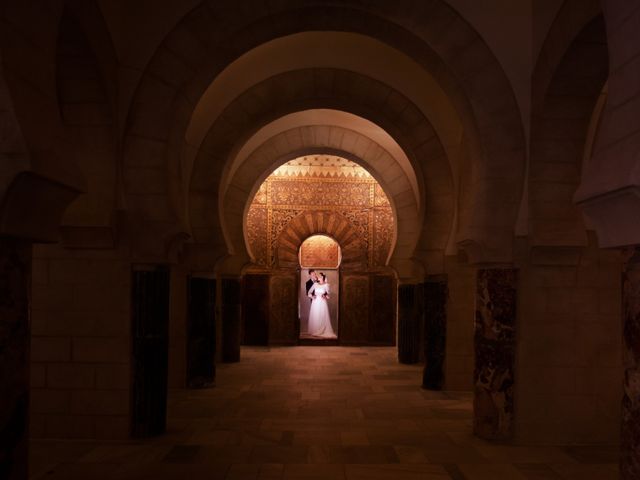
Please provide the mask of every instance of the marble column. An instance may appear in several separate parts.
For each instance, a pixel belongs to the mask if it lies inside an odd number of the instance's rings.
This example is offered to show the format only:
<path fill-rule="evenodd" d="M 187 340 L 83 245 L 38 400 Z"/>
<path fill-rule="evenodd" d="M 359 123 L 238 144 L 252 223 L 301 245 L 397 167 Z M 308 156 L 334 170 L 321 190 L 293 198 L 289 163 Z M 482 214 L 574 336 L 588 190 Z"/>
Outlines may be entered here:
<path fill-rule="evenodd" d="M 31 244 L 8 238 L 0 238 L 0 478 L 11 480 L 26 479 L 28 471 L 28 438 L 30 330 L 28 309 L 31 267 Z"/>
<path fill-rule="evenodd" d="M 409 364 L 418 363 L 420 359 L 420 352 L 422 345 L 422 327 L 423 320 L 422 297 L 422 284 L 406 284 L 398 286 L 398 358 L 400 363 Z"/>
<path fill-rule="evenodd" d="M 474 433 L 481 438 L 496 440 L 509 440 L 513 434 L 515 343 L 516 304 L 517 294 L 517 270 L 505 268 L 479 269 L 477 274 L 475 332 L 474 405 Z"/>
<path fill-rule="evenodd" d="M 623 340 L 624 344 L 623 353 L 624 385 L 621 415 L 622 419 L 621 436 L 620 475 L 621 480 L 640 479 L 640 247 L 636 246 L 625 250 L 624 255 L 625 261 L 623 269 Z"/>
<path fill-rule="evenodd" d="M 236 362 L 240 361 L 241 327 L 241 282 L 239 278 L 223 278 L 221 284 L 221 305 L 222 327 L 222 362 Z"/>
<path fill-rule="evenodd" d="M 424 347 L 425 367 L 423 373 L 423 388 L 434 390 L 442 390 L 444 382 L 444 372 L 446 337 L 446 312 L 448 292 L 446 276 L 429 277 L 424 285 L 424 314 L 425 318 L 424 335 Z"/>

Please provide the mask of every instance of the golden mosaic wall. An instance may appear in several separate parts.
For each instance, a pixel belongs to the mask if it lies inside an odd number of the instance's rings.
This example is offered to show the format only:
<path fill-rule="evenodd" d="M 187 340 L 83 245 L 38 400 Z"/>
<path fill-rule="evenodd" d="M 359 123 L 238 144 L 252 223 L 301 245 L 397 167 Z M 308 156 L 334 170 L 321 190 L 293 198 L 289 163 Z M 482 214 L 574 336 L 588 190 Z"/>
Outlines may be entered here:
<path fill-rule="evenodd" d="M 274 266 L 277 238 L 291 220 L 304 211 L 318 209 L 335 211 L 346 217 L 360 234 L 366 247 L 370 266 L 384 266 L 392 244 L 395 228 L 393 216 L 389 202 L 378 182 L 363 169 L 354 163 L 342 158 L 322 155 L 309 158 L 305 157 L 291 161 L 276 170 L 260 187 L 249 209 L 246 227 L 250 250 L 258 264 L 269 268 Z"/>
<path fill-rule="evenodd" d="M 305 240 L 300 247 L 300 264 L 302 268 L 338 268 L 340 263 L 340 249 L 338 243 L 333 239 L 324 235 L 313 235 Z"/>

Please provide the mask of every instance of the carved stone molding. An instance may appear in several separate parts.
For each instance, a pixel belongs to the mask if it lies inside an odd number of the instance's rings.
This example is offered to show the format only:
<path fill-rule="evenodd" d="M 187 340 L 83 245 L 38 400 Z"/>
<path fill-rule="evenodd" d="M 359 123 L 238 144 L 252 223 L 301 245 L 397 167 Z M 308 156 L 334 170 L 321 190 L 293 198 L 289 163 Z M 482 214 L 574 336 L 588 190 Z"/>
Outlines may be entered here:
<path fill-rule="evenodd" d="M 277 239 L 277 246 L 276 265 L 281 268 L 297 268 L 299 265 L 298 250 L 303 241 L 314 234 L 325 234 L 333 238 L 340 245 L 342 252 L 342 269 L 365 269 L 368 263 L 367 250 L 359 232 L 349 220 L 339 213 L 328 211 L 308 211 L 302 213 L 291 221 Z"/>
<path fill-rule="evenodd" d="M 640 186 L 630 185 L 625 187 L 588 198 L 579 198 L 576 194 L 576 202 L 592 223 L 597 233 L 599 246 L 603 248 L 609 248 L 640 244 Z"/>

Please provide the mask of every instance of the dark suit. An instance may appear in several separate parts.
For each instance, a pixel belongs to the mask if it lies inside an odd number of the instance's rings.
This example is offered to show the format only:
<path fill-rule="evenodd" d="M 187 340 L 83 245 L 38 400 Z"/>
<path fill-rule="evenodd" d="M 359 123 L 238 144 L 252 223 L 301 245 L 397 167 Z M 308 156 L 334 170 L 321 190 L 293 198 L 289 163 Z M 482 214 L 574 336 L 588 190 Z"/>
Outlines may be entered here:
<path fill-rule="evenodd" d="M 306 283 L 306 293 L 308 296 L 309 291 L 313 285 L 314 283 L 314 281 L 310 278 Z"/>

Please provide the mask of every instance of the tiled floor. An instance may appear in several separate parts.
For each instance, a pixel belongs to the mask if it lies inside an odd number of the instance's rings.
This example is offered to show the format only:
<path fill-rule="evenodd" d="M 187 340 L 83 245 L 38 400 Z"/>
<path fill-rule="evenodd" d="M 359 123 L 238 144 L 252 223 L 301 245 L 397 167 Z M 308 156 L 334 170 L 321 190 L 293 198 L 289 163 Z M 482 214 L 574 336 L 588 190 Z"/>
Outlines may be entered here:
<path fill-rule="evenodd" d="M 420 389 L 421 367 L 397 364 L 395 348 L 292 347 L 288 348 L 243 348 L 241 364 L 218 365 L 217 387 L 208 390 L 180 391 L 171 393 L 167 434 L 154 439 L 113 443 L 33 441 L 31 453 L 31 478 L 53 480 L 152 479 L 156 480 L 243 479 L 334 479 L 353 480 L 400 479 L 479 480 L 517 479 L 544 480 L 548 479 L 605 480 L 618 478 L 615 447 L 530 447 L 497 445 L 474 438 L 471 433 L 471 395 L 467 393 L 431 392 Z"/>

